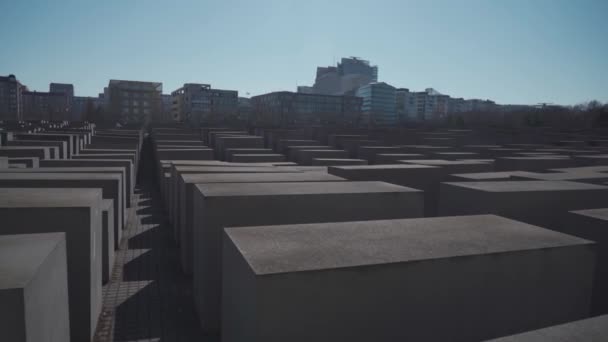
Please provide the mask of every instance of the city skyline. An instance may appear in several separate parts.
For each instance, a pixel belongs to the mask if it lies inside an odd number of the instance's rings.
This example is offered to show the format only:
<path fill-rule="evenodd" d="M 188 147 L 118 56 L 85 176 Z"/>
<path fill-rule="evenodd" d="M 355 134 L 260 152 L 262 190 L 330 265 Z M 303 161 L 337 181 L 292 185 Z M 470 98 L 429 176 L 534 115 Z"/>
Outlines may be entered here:
<path fill-rule="evenodd" d="M 601 19 L 608 5 L 600 1 L 586 1 L 586 6 L 559 1 L 538 1 L 533 4 L 516 1 L 505 4 L 471 1 L 457 5 L 434 0 L 433 5 L 388 1 L 371 3 L 364 1 L 323 3 L 315 1 L 304 4 L 287 1 L 265 1 L 252 3 L 233 1 L 219 3 L 185 2 L 170 7 L 157 1 L 124 3 L 84 4 L 68 1 L 50 4 L 34 1 L 23 4 L 0 4 L 0 10 L 7 15 L 0 25 L 0 39 L 11 48 L 0 51 L 0 75 L 14 74 L 32 90 L 45 91 L 52 82 L 74 84 L 76 96 L 97 96 L 110 79 L 163 82 L 163 93 L 168 94 L 185 83 L 209 83 L 220 89 L 237 89 L 241 96 L 252 96 L 277 91 L 295 91 L 297 86 L 313 84 L 316 66 L 334 65 L 341 57 L 356 56 L 366 59 L 379 66 L 379 81 L 417 91 L 431 87 L 454 97 L 490 99 L 502 104 L 532 104 L 543 102 L 569 105 L 591 100 L 608 101 L 608 94 L 602 82 L 608 78 L 607 47 L 597 39 L 608 35 L 608 25 Z M 457 24 L 466 21 L 466 27 Z"/>

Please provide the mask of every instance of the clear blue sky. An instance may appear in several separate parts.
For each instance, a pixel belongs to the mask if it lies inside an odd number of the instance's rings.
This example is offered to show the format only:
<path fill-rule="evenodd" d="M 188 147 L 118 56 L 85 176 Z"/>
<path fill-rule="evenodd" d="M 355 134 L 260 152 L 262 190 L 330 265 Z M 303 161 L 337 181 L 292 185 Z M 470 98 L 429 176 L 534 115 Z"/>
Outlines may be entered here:
<path fill-rule="evenodd" d="M 169 93 L 187 82 L 210 83 L 213 87 L 238 90 L 242 97 L 248 92 L 253 95 L 280 90 L 295 90 L 296 85 L 312 85 L 317 65 L 331 65 L 342 56 L 356 56 L 368 59 L 379 67 L 379 80 L 418 91 L 430 86 L 446 94 L 468 98 L 489 98 L 501 103 L 531 104 L 541 102 L 572 104 L 593 99 L 608 102 L 608 0 L 483 0 L 407 1 L 275 0 L 155 1 L 120 0 L 90 1 L 86 0 L 62 1 L 0 0 L 0 75 L 14 74 L 33 90 L 46 91 L 50 82 L 74 83 L 77 95 L 87 96 L 99 94 L 110 78 L 162 82 L 164 93 Z"/>

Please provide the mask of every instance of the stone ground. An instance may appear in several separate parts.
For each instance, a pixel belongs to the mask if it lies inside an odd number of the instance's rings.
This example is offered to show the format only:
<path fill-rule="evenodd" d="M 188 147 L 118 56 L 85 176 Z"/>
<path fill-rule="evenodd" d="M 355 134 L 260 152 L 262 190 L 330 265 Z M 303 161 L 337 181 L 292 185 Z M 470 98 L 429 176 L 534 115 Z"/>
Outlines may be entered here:
<path fill-rule="evenodd" d="M 186 277 L 179 269 L 179 251 L 170 237 L 170 226 L 165 215 L 160 196 L 153 184 L 148 181 L 137 186 L 134 204 L 130 209 L 129 219 L 120 248 L 117 252 L 112 280 L 103 287 L 103 309 L 94 340 L 96 342 L 123 341 L 219 341 L 217 337 L 205 336 L 200 329 L 193 302 L 191 279 Z"/>

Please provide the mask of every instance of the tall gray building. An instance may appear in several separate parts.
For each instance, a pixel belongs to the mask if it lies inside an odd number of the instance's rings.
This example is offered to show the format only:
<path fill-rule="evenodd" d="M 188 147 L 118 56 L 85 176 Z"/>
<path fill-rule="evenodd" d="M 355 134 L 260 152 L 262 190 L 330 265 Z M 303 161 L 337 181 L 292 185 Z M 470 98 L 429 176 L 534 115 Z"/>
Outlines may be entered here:
<path fill-rule="evenodd" d="M 162 117 L 162 83 L 158 82 L 124 81 L 126 80 L 110 80 L 107 89 L 104 89 L 104 95 L 107 105 L 107 119 L 124 123 L 137 123 L 160 122 Z"/>
<path fill-rule="evenodd" d="M 187 121 L 193 124 L 199 124 L 202 122 L 216 121 L 221 120 L 229 116 L 235 116 L 238 112 L 238 91 L 232 90 L 213 89 L 209 84 L 205 84 L 187 83 L 182 87 L 172 92 L 173 104 L 172 110 L 174 119 L 178 121 Z"/>
<path fill-rule="evenodd" d="M 378 78 L 378 67 L 370 65 L 369 61 L 355 57 L 343 58 L 336 66 L 318 67 L 314 84 L 312 90 L 302 87 L 302 90 L 306 89 L 306 92 L 310 92 L 318 94 L 335 95 L 353 95 L 357 88 L 367 84 L 377 82 Z"/>
<path fill-rule="evenodd" d="M 72 120 L 73 113 L 74 91 L 74 87 L 72 84 L 54 83 L 49 84 L 49 93 L 60 93 L 65 95 L 65 99 L 67 108 L 68 116 L 68 120 Z"/>
<path fill-rule="evenodd" d="M 356 92 L 356 96 L 363 98 L 361 119 L 359 123 L 364 125 L 368 124 L 381 125 L 393 125 L 397 124 L 398 120 L 396 108 L 396 88 L 384 82 L 374 82 L 359 87 Z"/>
<path fill-rule="evenodd" d="M 20 83 L 13 74 L 6 76 L 0 76 L 0 120 L 9 120 L 14 121 L 23 120 L 23 116 L 22 93 L 28 89 Z"/>

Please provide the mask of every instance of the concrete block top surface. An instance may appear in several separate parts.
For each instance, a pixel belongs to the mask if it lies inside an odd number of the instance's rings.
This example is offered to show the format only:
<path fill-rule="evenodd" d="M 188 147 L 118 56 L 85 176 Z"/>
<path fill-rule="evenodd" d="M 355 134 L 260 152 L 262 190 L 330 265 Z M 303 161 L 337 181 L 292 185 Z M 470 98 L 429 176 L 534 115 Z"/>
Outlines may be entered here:
<path fill-rule="evenodd" d="M 205 166 L 175 166 L 175 170 L 178 172 L 189 172 L 212 173 L 232 173 L 261 172 L 271 172 L 275 173 L 286 172 L 297 172 L 299 171 L 281 169 L 277 167 L 267 166 L 238 167 L 226 166 L 227 167 Z"/>
<path fill-rule="evenodd" d="M 207 198 L 214 197 L 241 196 L 292 195 L 356 194 L 367 193 L 402 193 L 406 192 L 411 193 L 423 191 L 410 188 L 378 181 L 352 182 L 295 182 L 273 183 L 233 183 L 211 184 L 200 184 L 196 185 L 201 193 Z"/>
<path fill-rule="evenodd" d="M 0 290 L 24 288 L 34 278 L 37 273 L 39 268 L 50 254 L 57 248 L 65 243 L 65 233 L 45 233 L 43 234 L 0 235 Z"/>
<path fill-rule="evenodd" d="M 105 173 L 52 173 L 18 172 L 14 172 L 10 173 L 0 172 L 0 179 L 5 180 L 17 179 L 38 180 L 120 180 L 122 179 L 121 175 L 117 174 Z"/>
<path fill-rule="evenodd" d="M 489 181 L 485 182 L 450 182 L 442 183 L 455 186 L 488 192 L 526 192 L 549 191 L 608 191 L 608 187 L 606 186 L 592 184 L 564 181 Z"/>
<path fill-rule="evenodd" d="M 589 209 L 572 211 L 571 213 L 589 217 L 607 222 L 606 228 L 608 229 L 608 208 L 600 208 L 598 209 Z"/>
<path fill-rule="evenodd" d="M 602 342 L 607 340 L 608 332 L 608 315 L 604 315 L 595 317 L 532 331 L 491 340 L 486 342 L 584 342 Z"/>
<path fill-rule="evenodd" d="M 330 169 L 351 170 L 398 170 L 419 169 L 438 169 L 438 167 L 428 165 L 406 164 L 392 164 L 384 165 L 380 164 L 378 165 L 359 165 L 337 166 L 333 166 L 329 167 Z"/>
<path fill-rule="evenodd" d="M 451 175 L 457 177 L 464 179 L 477 180 L 496 179 L 501 178 L 508 179 L 513 176 L 517 176 L 525 173 L 520 171 L 505 171 L 501 172 L 491 172 L 469 173 L 461 173 Z"/>
<path fill-rule="evenodd" d="M 11 207 L 17 208 L 32 207 L 89 207 L 98 205 L 102 197 L 102 190 L 90 188 L 0 188 L 0 207 L 4 208 Z"/>
<path fill-rule="evenodd" d="M 215 174 L 188 174 L 180 175 L 185 183 L 195 183 L 199 182 L 204 183 L 229 183 L 233 182 L 238 183 L 242 182 L 246 183 L 265 182 L 275 182 L 324 181 L 343 181 L 343 178 L 320 172 L 303 172 L 301 173 L 280 173 L 276 174 L 270 173 L 251 173 L 241 174 L 237 173 Z"/>
<path fill-rule="evenodd" d="M 415 164 L 420 164 L 434 166 L 439 166 L 460 165 L 472 165 L 487 164 L 490 162 L 475 160 L 458 160 L 454 161 L 450 160 L 432 159 L 427 160 L 399 160 L 399 162 Z"/>
<path fill-rule="evenodd" d="M 593 242 L 494 215 L 465 216 L 328 223 L 227 228 L 224 231 L 236 246 L 256 274 L 261 275 L 354 267 L 382 264 L 414 262 L 426 260 L 551 248 L 579 245 L 589 245 Z"/>

